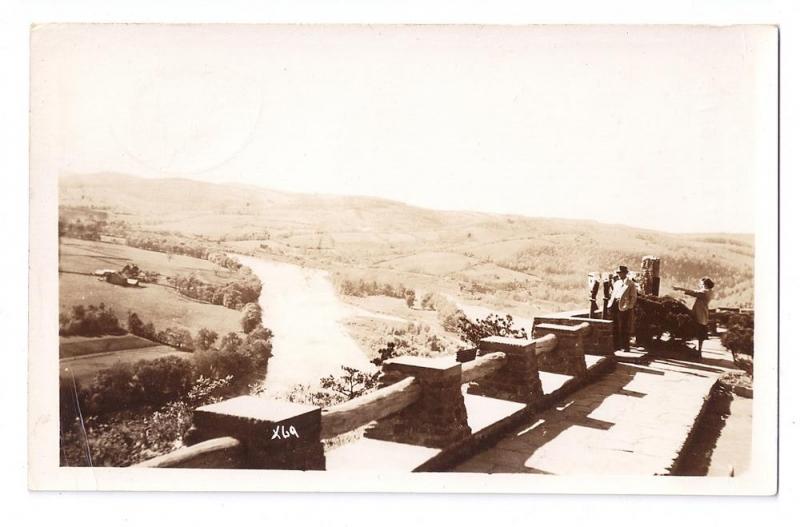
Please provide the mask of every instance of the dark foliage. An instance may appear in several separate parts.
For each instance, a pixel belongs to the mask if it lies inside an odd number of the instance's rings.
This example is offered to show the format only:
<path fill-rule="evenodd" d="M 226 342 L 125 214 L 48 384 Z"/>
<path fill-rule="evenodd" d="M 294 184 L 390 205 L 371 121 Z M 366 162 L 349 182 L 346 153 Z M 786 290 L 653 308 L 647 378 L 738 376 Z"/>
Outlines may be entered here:
<path fill-rule="evenodd" d="M 134 367 L 135 373 L 135 380 L 141 388 L 142 402 L 149 404 L 162 404 L 168 401 L 176 399 L 188 393 L 193 381 L 194 374 L 191 362 L 181 357 L 165 356 L 153 360 L 137 362 Z"/>
<path fill-rule="evenodd" d="M 213 347 L 218 338 L 218 334 L 214 331 L 203 328 L 198 331 L 197 335 L 195 338 L 195 349 L 202 350 L 207 350 Z"/>
<path fill-rule="evenodd" d="M 73 306 L 68 313 L 62 312 L 59 317 L 59 334 L 63 336 L 84 336 L 91 337 L 107 335 L 123 335 L 127 332 L 120 326 L 119 321 L 114 312 L 102 303 L 98 306 L 90 305 L 86 307 L 79 305 Z"/>
<path fill-rule="evenodd" d="M 503 317 L 495 314 L 491 314 L 485 318 L 472 321 L 467 317 L 462 314 L 458 322 L 458 329 L 462 339 L 467 342 L 477 347 L 481 339 L 491 336 L 499 336 L 519 338 L 527 338 L 527 332 L 523 329 L 517 329 L 513 328 L 513 318 L 510 314 Z"/>
<path fill-rule="evenodd" d="M 407 301 L 408 295 L 414 295 L 413 290 L 400 285 L 396 285 L 374 281 L 356 280 L 346 280 L 340 281 L 339 288 L 340 292 L 345 295 L 361 297 L 370 296 L 378 296 L 380 295 L 403 299 Z"/>
<path fill-rule="evenodd" d="M 360 396 L 375 388 L 377 383 L 380 372 L 369 373 L 347 366 L 342 366 L 343 374 L 337 377 L 330 375 L 321 379 L 321 386 L 325 389 L 338 394 L 346 400 L 350 400 Z"/>
<path fill-rule="evenodd" d="M 754 352 L 753 336 L 754 332 L 754 315 L 751 313 L 739 313 L 729 315 L 726 322 L 727 330 L 721 337 L 721 343 L 727 348 L 735 353 L 753 356 Z"/>
<path fill-rule="evenodd" d="M 242 329 L 245 333 L 249 333 L 262 323 L 262 311 L 260 306 L 256 303 L 249 303 L 244 306 L 241 322 Z"/>
<path fill-rule="evenodd" d="M 240 273 L 236 281 L 231 281 L 223 285 L 218 285 L 207 283 L 192 275 L 188 276 L 179 275 L 173 278 L 172 282 L 177 290 L 185 296 L 206 302 L 236 310 L 240 310 L 247 304 L 256 302 L 261 292 L 261 282 L 255 275 L 248 273 Z"/>
<path fill-rule="evenodd" d="M 683 303 L 669 296 L 663 296 L 659 297 L 640 294 L 635 307 L 635 332 L 638 344 L 645 345 L 668 334 L 670 339 L 689 340 L 697 337 L 699 330 L 699 326 L 696 322 L 689 308 Z"/>

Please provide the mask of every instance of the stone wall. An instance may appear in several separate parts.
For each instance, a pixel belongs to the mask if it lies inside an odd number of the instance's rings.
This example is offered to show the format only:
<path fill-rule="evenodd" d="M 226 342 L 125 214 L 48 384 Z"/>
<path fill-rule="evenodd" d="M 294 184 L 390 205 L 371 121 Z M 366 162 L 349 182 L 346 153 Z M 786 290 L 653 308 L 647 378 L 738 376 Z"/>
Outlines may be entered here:
<path fill-rule="evenodd" d="M 583 375 L 586 371 L 584 344 L 584 339 L 590 328 L 588 323 L 583 323 L 579 325 L 563 325 L 542 323 L 534 326 L 534 338 L 542 337 L 548 334 L 555 334 L 558 340 L 557 348 L 552 352 L 538 356 L 539 370 L 578 377 Z"/>
<path fill-rule="evenodd" d="M 579 317 L 569 317 L 558 314 L 553 315 L 539 316 L 534 317 L 532 334 L 535 333 L 535 327 L 540 324 L 551 324 L 567 326 L 577 326 L 585 323 L 589 324 L 589 331 L 584 337 L 584 351 L 586 354 L 599 355 L 611 355 L 614 353 L 613 332 L 613 321 L 600 319 Z"/>
<path fill-rule="evenodd" d="M 421 384 L 422 393 L 418 401 L 393 415 L 379 421 L 366 430 L 365 437 L 437 448 L 441 448 L 470 436 L 471 431 L 467 423 L 467 415 L 461 388 L 461 364 L 454 361 L 452 357 L 431 358 L 404 356 L 383 362 L 381 382 L 383 386 L 395 383 L 407 377 L 413 376 Z"/>
<path fill-rule="evenodd" d="M 540 381 L 536 351 L 536 342 L 532 339 L 522 339 L 503 337 L 489 337 L 481 340 L 479 347 L 479 354 L 483 355 L 494 352 L 503 352 L 506 356 L 506 361 L 503 367 L 496 372 L 481 379 L 469 386 L 468 393 L 532 404 L 538 401 L 542 396 L 542 386 Z"/>

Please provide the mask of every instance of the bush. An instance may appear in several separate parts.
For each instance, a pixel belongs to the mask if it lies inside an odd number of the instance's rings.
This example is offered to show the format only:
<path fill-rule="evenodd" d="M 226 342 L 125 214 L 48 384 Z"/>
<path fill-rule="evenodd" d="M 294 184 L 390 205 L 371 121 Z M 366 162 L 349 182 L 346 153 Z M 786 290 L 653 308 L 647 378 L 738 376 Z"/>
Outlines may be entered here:
<path fill-rule="evenodd" d="M 405 301 L 406 303 L 409 308 L 413 308 L 415 301 L 416 295 L 413 289 L 410 289 L 405 292 L 404 298 L 405 296 Z"/>
<path fill-rule="evenodd" d="M 272 332 L 268 329 L 259 324 L 245 337 L 245 342 L 250 343 L 256 340 L 263 340 L 269 342 L 273 336 Z"/>
<path fill-rule="evenodd" d="M 188 297 L 237 310 L 242 309 L 246 304 L 257 302 L 262 286 L 260 280 L 246 267 L 241 267 L 238 271 L 237 279 L 222 285 L 216 285 L 205 282 L 193 275 L 186 276 L 178 275 L 173 278 L 172 282 L 178 292 Z"/>
<path fill-rule="evenodd" d="M 120 412 L 106 418 L 88 417 L 83 427 L 72 421 L 62 428 L 60 447 L 62 466 L 126 466 L 143 461 L 149 458 L 167 453 L 181 446 L 182 440 L 192 423 L 192 410 L 198 406 L 219 401 L 226 391 L 231 379 L 208 379 L 200 376 L 194 383 L 188 393 L 153 412 L 138 413 Z"/>
<path fill-rule="evenodd" d="M 245 333 L 249 333 L 262 323 L 262 311 L 260 306 L 256 303 L 249 303 L 244 306 L 241 322 L 242 329 Z"/>
<path fill-rule="evenodd" d="M 189 390 L 192 384 L 193 374 L 192 364 L 184 358 L 171 356 L 157 358 L 153 360 L 141 360 L 134 365 L 135 379 L 140 388 L 142 401 L 151 404 L 161 404 L 184 396 Z"/>
<path fill-rule="evenodd" d="M 134 377 L 134 370 L 131 364 L 119 362 L 109 368 L 98 371 L 89 387 L 87 388 L 86 393 L 81 395 L 81 399 L 85 400 L 87 414 L 100 414 L 111 411 L 129 409 L 141 403 L 142 399 L 141 387 Z"/>
<path fill-rule="evenodd" d="M 424 295 L 421 300 L 421 305 L 422 309 L 427 310 L 434 310 L 435 308 L 434 298 L 434 294 L 429 292 Z"/>
<path fill-rule="evenodd" d="M 376 387 L 378 378 L 380 372 L 369 373 L 347 366 L 340 366 L 345 373 L 337 377 L 330 375 L 319 380 L 324 389 L 330 390 L 340 396 L 345 400 L 351 400 L 370 391 Z"/>
<path fill-rule="evenodd" d="M 464 341 L 472 344 L 477 347 L 481 339 L 491 336 L 499 336 L 519 338 L 527 338 L 527 333 L 525 329 L 517 329 L 513 328 L 513 318 L 510 314 L 503 317 L 496 314 L 491 314 L 483 319 L 478 319 L 474 322 L 463 316 L 458 320 L 458 326 L 461 337 Z"/>
<path fill-rule="evenodd" d="M 59 377 L 59 406 L 60 428 L 63 431 L 67 430 L 70 425 L 80 416 L 80 407 L 84 404 L 85 392 L 79 383 L 71 377 Z"/>
<path fill-rule="evenodd" d="M 659 339 L 665 334 L 669 334 L 671 339 L 688 340 L 696 338 L 699 331 L 699 326 L 695 320 L 690 309 L 683 303 L 669 296 L 656 297 L 651 295 L 645 295 L 639 294 L 635 308 L 635 333 L 637 341 L 640 345 L 645 345 L 655 339 Z"/>
<path fill-rule="evenodd" d="M 156 332 L 155 340 L 161 343 L 186 351 L 194 351 L 194 340 L 187 329 L 169 327 L 164 330 Z"/>
<path fill-rule="evenodd" d="M 196 375 L 215 379 L 231 376 L 237 384 L 244 383 L 246 378 L 248 381 L 254 372 L 251 359 L 245 354 L 238 351 L 239 349 L 227 348 L 218 350 L 212 349 L 195 353 L 194 357 L 195 369 Z"/>
<path fill-rule="evenodd" d="M 107 309 L 102 302 L 99 306 L 90 305 L 86 308 L 82 305 L 76 305 L 72 307 L 69 313 L 61 313 L 59 317 L 59 334 L 63 336 L 74 336 L 72 335 L 92 337 L 107 335 L 123 335 L 127 332 L 120 326 L 119 321 L 114 313 L 112 309 Z"/>
<path fill-rule="evenodd" d="M 339 290 L 341 294 L 349 296 L 365 297 L 366 296 L 377 296 L 382 295 L 397 298 L 406 299 L 410 291 L 414 292 L 401 285 L 395 285 L 387 283 L 379 283 L 376 281 L 367 281 L 360 279 L 356 281 L 344 279 L 339 284 Z"/>
<path fill-rule="evenodd" d="M 195 349 L 202 350 L 207 350 L 211 348 L 214 344 L 218 338 L 218 334 L 214 331 L 203 328 L 198 331 L 196 338 L 195 339 Z"/>
<path fill-rule="evenodd" d="M 754 315 L 751 313 L 743 313 L 741 314 L 732 314 L 728 317 L 727 324 L 727 331 L 721 336 L 721 344 L 734 353 L 754 356 L 754 346 L 753 342 L 754 328 Z"/>
<path fill-rule="evenodd" d="M 137 336 L 142 336 L 145 332 L 145 325 L 139 317 L 135 312 L 129 312 L 128 317 L 127 325 L 129 334 L 130 333 Z"/>

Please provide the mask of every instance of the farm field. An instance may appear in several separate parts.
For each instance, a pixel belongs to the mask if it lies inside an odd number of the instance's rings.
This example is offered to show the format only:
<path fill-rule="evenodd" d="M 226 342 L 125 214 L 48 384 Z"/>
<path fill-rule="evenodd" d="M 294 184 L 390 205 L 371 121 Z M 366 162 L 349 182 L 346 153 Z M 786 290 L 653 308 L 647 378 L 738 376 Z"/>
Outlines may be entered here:
<path fill-rule="evenodd" d="M 671 285 L 689 286 L 705 275 L 716 279 L 716 305 L 751 306 L 753 299 L 753 235 L 733 233 L 679 234 L 589 221 L 469 212 L 429 210 L 383 199 L 286 193 L 257 187 L 228 184 L 214 184 L 178 179 L 153 180 L 118 174 L 97 174 L 62 177 L 60 203 L 63 208 L 80 207 L 85 211 L 107 211 L 109 219 L 123 220 L 135 231 L 168 231 L 189 237 L 202 236 L 230 250 L 330 271 L 335 280 L 374 280 L 426 291 L 456 296 L 464 302 L 504 311 L 549 312 L 582 306 L 586 296 L 586 277 L 588 272 L 608 272 L 621 263 L 637 270 L 644 255 L 661 257 L 662 291 L 667 294 Z M 158 194 L 160 199 L 155 203 L 150 196 Z"/>
<path fill-rule="evenodd" d="M 91 273 L 97 269 L 112 269 L 119 270 L 127 264 L 135 264 L 142 270 L 159 272 L 162 276 L 195 275 L 205 282 L 223 284 L 233 279 L 234 273 L 209 261 L 182 255 L 169 255 L 159 252 L 140 249 L 124 245 L 68 238 L 61 238 L 60 270 L 68 272 Z"/>
<path fill-rule="evenodd" d="M 59 354 L 61 358 L 67 358 L 100 353 L 104 353 L 127 350 L 151 347 L 155 345 L 152 341 L 133 335 L 123 335 L 121 336 L 89 337 L 82 337 L 76 336 L 59 338 Z"/>
<path fill-rule="evenodd" d="M 102 303 L 113 310 L 123 324 L 129 311 L 137 313 L 144 323 L 153 322 L 157 329 L 175 327 L 189 330 L 193 335 L 201 328 L 211 329 L 221 335 L 232 331 L 237 332 L 241 330 L 240 323 L 241 313 L 221 306 L 203 303 L 184 297 L 171 287 L 160 284 L 143 284 L 139 287 L 122 287 L 100 280 L 93 276 L 60 272 L 59 277 L 59 301 L 61 310 L 68 310 L 75 305 L 98 305 Z M 99 267 L 121 267 L 128 263 L 134 263 L 143 269 L 159 272 L 166 275 L 194 272 L 206 279 L 224 282 L 230 271 L 220 269 L 209 261 L 184 256 L 174 256 L 169 260 L 165 254 L 105 243 L 66 239 L 62 243 L 62 270 L 81 272 L 90 272 Z"/>
<path fill-rule="evenodd" d="M 59 376 L 68 377 L 74 376 L 75 380 L 83 384 L 90 383 L 97 371 L 108 368 L 119 362 L 126 363 L 134 363 L 140 360 L 150 360 L 166 356 L 176 356 L 190 358 L 192 353 L 179 351 L 171 347 L 162 345 L 154 345 L 144 348 L 119 350 L 110 352 L 92 354 L 60 359 L 59 364 Z"/>
<path fill-rule="evenodd" d="M 378 357 L 378 351 L 390 342 L 394 342 L 399 352 L 434 356 L 446 353 L 453 353 L 465 346 L 456 334 L 448 332 L 441 325 L 436 311 L 408 307 L 404 300 L 385 296 L 370 296 L 364 297 L 342 296 L 343 301 L 352 308 L 351 313 L 343 322 L 350 336 L 355 340 L 370 359 Z M 434 340 L 439 349 L 432 349 L 431 345 Z"/>

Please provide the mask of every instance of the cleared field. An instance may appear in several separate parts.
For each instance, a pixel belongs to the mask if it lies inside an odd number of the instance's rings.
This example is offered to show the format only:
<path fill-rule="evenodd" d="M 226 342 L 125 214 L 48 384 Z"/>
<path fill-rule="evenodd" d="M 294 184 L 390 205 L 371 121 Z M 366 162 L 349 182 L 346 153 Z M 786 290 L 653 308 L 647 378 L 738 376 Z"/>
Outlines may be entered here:
<path fill-rule="evenodd" d="M 168 346 L 157 345 L 145 348 L 122 350 L 107 353 L 103 353 L 70 358 L 62 358 L 59 362 L 59 376 L 64 377 L 74 377 L 77 381 L 84 385 L 92 381 L 96 372 L 102 369 L 108 368 L 119 362 L 124 363 L 134 363 L 140 360 L 150 360 L 166 356 L 176 356 L 190 358 L 192 353 L 178 351 Z"/>
<path fill-rule="evenodd" d="M 445 331 L 441 324 L 435 311 L 409 308 L 403 300 L 384 296 L 353 297 L 343 296 L 343 300 L 352 307 L 352 313 L 344 322 L 349 334 L 357 341 L 362 350 L 368 357 L 373 358 L 378 355 L 378 351 L 392 341 L 399 346 L 399 351 L 416 355 L 433 356 L 441 354 L 454 353 L 465 346 L 455 334 Z M 431 350 L 429 337 L 436 337 L 440 347 L 439 351 Z"/>
<path fill-rule="evenodd" d="M 104 268 L 119 270 L 127 264 L 136 264 L 140 269 L 158 272 L 165 276 L 186 275 L 194 274 L 202 280 L 211 283 L 225 283 L 233 279 L 234 273 L 206 260 L 180 255 L 168 255 L 164 253 L 139 249 L 123 245 L 66 238 L 62 238 L 61 249 L 60 268 L 65 271 L 90 273 L 97 269 Z"/>
<path fill-rule="evenodd" d="M 241 330 L 240 323 L 241 313 L 221 306 L 200 303 L 181 296 L 174 289 L 154 284 L 146 284 L 142 287 L 123 287 L 114 285 L 90 276 L 60 273 L 59 278 L 59 302 L 62 310 L 68 310 L 74 305 L 97 305 L 103 303 L 114 311 L 124 325 L 128 311 L 137 313 L 144 322 L 153 322 L 157 329 L 162 329 L 172 326 L 186 329 L 195 334 L 200 328 L 207 328 L 220 334 Z"/>
<path fill-rule="evenodd" d="M 59 350 L 59 354 L 61 358 L 75 357 L 85 355 L 151 347 L 155 345 L 152 341 L 133 335 L 124 335 L 120 336 L 92 337 L 60 337 Z"/>
<path fill-rule="evenodd" d="M 479 263 L 479 260 L 460 254 L 448 252 L 428 252 L 387 260 L 378 264 L 378 266 L 406 272 L 411 272 L 425 274 L 440 275 L 442 276 L 461 271 Z"/>

